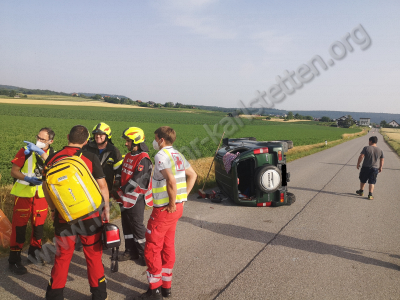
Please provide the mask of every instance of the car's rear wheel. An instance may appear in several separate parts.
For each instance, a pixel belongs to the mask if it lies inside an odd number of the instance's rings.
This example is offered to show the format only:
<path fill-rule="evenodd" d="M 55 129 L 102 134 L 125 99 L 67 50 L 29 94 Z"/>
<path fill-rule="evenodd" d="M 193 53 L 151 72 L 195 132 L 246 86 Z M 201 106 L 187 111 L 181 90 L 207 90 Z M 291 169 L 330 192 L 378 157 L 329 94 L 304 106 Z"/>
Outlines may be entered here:
<path fill-rule="evenodd" d="M 282 182 L 282 178 L 281 171 L 276 167 L 272 165 L 265 165 L 263 166 L 258 168 L 255 173 L 255 183 L 258 188 L 263 192 L 266 193 L 270 193 L 275 191 L 280 187 L 281 187 Z"/>

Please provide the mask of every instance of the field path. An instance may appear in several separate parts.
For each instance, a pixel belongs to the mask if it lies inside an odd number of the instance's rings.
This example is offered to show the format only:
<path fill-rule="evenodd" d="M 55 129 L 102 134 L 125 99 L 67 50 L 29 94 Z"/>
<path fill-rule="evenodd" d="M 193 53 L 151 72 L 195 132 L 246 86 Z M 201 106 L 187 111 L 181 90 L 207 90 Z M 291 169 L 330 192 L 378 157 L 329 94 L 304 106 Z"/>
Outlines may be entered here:
<path fill-rule="evenodd" d="M 400 294 L 400 221 L 400 185 L 398 180 L 400 176 L 400 159 L 382 141 L 381 135 L 375 133 L 379 139 L 378 146 L 384 150 L 385 164 L 383 172 L 379 175 L 373 202 L 354 194 L 359 185 L 356 163 L 360 151 L 368 142 L 368 135 L 355 139 L 318 153 L 289 163 L 287 168 L 291 173 L 290 190 L 296 194 L 297 200 L 291 207 L 269 208 L 252 208 L 236 206 L 227 201 L 217 204 L 198 199 L 194 194 L 185 207 L 184 215 L 178 223 L 176 239 L 177 261 L 174 268 L 173 299 L 224 299 L 398 299 Z M 42 299 L 50 274 L 51 266 L 40 267 L 30 266 L 28 274 L 21 277 L 10 275 L 7 270 L 7 260 L 3 258 L 0 262 L 0 299 Z M 103 255 L 103 261 L 107 269 L 109 299 L 130 299 L 147 289 L 145 267 L 140 267 L 131 262 L 122 262 L 118 273 L 111 274 L 109 270 L 110 263 L 108 255 Z M 89 299 L 89 288 L 86 277 L 86 270 L 82 252 L 74 254 L 65 291 L 65 299 Z M 146 220 L 150 212 L 146 211 Z"/>

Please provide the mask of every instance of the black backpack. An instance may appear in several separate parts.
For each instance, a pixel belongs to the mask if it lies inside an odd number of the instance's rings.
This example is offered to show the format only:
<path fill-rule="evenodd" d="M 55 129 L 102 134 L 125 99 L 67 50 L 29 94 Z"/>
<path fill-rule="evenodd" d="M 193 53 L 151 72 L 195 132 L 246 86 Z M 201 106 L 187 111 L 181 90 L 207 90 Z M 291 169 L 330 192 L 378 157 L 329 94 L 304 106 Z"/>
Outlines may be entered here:
<path fill-rule="evenodd" d="M 115 225 L 107 222 L 103 224 L 102 232 L 102 236 L 103 248 L 106 249 L 112 249 L 111 264 L 111 272 L 118 272 L 118 259 L 119 247 L 121 244 L 120 231 L 117 225 Z"/>

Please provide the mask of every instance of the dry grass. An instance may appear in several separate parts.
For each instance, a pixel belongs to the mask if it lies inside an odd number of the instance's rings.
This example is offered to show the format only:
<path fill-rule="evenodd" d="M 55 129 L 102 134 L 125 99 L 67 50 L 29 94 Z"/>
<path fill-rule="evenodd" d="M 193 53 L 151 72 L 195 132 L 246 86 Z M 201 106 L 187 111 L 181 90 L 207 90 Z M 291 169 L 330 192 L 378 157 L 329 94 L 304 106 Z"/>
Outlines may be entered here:
<path fill-rule="evenodd" d="M 75 101 L 53 100 L 43 100 L 45 99 L 37 100 L 24 99 L 4 98 L 0 98 L 0 103 L 15 104 L 23 104 L 46 105 L 51 105 L 74 106 L 80 106 L 101 107 L 105 107 L 128 108 L 142 108 L 144 109 L 148 107 L 143 107 L 130 105 L 120 104 L 116 104 L 98 101 Z"/>
<path fill-rule="evenodd" d="M 392 147 L 394 151 L 396 151 L 399 156 L 400 156 L 400 129 L 392 128 L 382 128 L 380 131 L 380 132 L 383 136 L 385 141 Z"/>
<path fill-rule="evenodd" d="M 194 187 L 193 188 L 193 192 L 197 194 L 197 190 L 203 187 L 205 181 L 206 185 L 205 188 L 209 188 L 210 187 L 215 186 L 215 165 L 213 164 L 208 178 L 206 182 L 205 180 L 208 172 L 210 169 L 211 164 L 213 161 L 213 157 L 209 157 L 205 158 L 201 158 L 196 160 L 189 160 L 189 162 L 197 174 L 197 179 Z"/>

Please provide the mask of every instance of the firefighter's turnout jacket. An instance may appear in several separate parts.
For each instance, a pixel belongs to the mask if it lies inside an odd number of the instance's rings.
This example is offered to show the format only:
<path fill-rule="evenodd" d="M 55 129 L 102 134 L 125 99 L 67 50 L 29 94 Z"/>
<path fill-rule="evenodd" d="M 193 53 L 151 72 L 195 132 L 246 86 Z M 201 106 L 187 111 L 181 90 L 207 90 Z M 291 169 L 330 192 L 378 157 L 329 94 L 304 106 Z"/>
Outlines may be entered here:
<path fill-rule="evenodd" d="M 82 149 L 93 153 L 97 155 L 103 168 L 103 171 L 106 177 L 105 177 L 109 191 L 112 189 L 114 181 L 115 175 L 119 173 L 121 169 L 123 160 L 122 156 L 119 150 L 113 144 L 110 140 L 108 141 L 105 149 L 100 153 L 97 145 L 95 141 L 90 140 Z"/>

